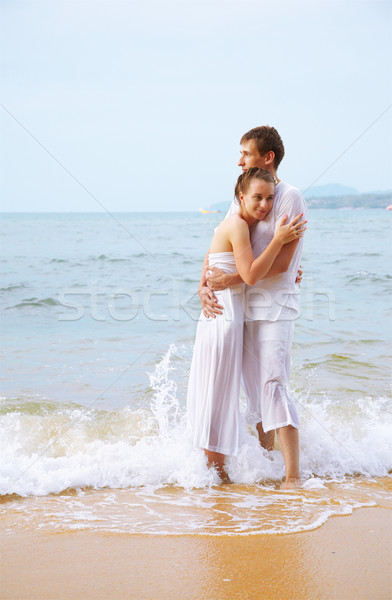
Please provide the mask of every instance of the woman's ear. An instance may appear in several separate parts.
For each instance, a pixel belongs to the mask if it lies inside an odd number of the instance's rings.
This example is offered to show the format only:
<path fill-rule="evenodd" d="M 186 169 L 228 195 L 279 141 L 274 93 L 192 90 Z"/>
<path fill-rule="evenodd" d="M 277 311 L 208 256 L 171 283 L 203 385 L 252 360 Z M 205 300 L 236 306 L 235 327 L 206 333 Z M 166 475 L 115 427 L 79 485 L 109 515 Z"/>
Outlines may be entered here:
<path fill-rule="evenodd" d="M 243 197 L 244 197 L 242 192 L 239 192 L 238 196 L 239 196 L 240 203 L 243 202 Z"/>

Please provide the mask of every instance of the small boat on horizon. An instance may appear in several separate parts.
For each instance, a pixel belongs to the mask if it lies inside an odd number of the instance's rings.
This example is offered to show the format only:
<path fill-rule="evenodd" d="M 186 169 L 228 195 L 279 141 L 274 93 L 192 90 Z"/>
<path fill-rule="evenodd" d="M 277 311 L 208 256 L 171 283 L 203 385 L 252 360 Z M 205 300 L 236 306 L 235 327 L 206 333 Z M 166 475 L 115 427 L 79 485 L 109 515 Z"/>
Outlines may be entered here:
<path fill-rule="evenodd" d="M 209 206 L 207 209 L 205 209 L 199 208 L 199 211 L 203 214 L 214 214 L 222 212 L 219 210 L 211 210 Z"/>

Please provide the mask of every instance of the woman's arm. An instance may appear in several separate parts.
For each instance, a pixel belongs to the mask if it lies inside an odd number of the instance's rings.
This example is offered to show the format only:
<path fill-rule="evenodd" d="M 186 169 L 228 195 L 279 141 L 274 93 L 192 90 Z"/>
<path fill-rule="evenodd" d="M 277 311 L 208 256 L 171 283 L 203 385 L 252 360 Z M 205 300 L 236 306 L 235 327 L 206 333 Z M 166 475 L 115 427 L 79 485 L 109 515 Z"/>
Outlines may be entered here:
<path fill-rule="evenodd" d="M 207 276 L 207 284 L 210 290 L 217 291 L 225 289 L 243 282 L 243 280 L 238 273 L 227 273 L 217 267 L 211 267 L 210 272 Z M 283 246 L 278 254 L 269 270 L 263 278 L 266 279 L 280 274 L 287 271 L 294 253 L 297 245 L 297 240 Z M 303 272 L 300 266 L 295 283 L 300 283 L 302 279 L 302 274 Z"/>
<path fill-rule="evenodd" d="M 264 277 L 268 273 L 272 266 L 283 245 L 287 244 L 301 237 L 305 231 L 304 222 L 300 221 L 302 215 L 298 215 L 290 224 L 285 225 L 287 216 L 282 219 L 271 242 L 263 253 L 255 260 L 250 242 L 249 228 L 245 221 L 239 218 L 234 221 L 230 231 L 230 240 L 232 244 L 236 264 L 239 274 L 246 284 L 253 286 L 256 282 Z"/>
<path fill-rule="evenodd" d="M 267 273 L 282 246 L 278 239 L 274 238 L 264 252 L 255 260 L 250 242 L 249 229 L 248 225 L 243 221 L 237 223 L 233 229 L 231 240 L 236 264 L 239 274 L 245 283 L 252 286 Z"/>

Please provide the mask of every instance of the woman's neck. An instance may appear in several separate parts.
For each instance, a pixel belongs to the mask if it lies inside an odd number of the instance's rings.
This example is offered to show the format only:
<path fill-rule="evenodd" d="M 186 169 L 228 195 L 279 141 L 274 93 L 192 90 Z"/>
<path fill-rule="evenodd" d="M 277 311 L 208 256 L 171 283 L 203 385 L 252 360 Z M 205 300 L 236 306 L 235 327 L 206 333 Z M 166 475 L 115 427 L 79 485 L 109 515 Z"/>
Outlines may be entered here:
<path fill-rule="evenodd" d="M 257 219 L 249 215 L 243 210 L 241 210 L 239 214 L 240 214 L 241 218 L 246 222 L 249 227 L 251 227 L 257 220 Z"/>

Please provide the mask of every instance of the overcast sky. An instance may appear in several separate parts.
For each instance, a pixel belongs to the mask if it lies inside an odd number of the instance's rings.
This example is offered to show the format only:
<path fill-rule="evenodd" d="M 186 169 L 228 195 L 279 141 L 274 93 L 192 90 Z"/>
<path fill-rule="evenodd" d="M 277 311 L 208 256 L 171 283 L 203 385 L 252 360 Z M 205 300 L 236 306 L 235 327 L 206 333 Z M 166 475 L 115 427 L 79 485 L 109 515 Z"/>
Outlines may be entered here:
<path fill-rule="evenodd" d="M 238 175 L 239 139 L 244 132 L 255 126 L 266 124 L 277 126 L 286 146 L 286 155 L 278 173 L 281 178 L 301 188 L 337 182 L 362 192 L 392 189 L 391 149 L 392 127 L 391 63 L 388 58 L 391 29 L 391 3 L 381 0 L 298 0 L 294 1 L 202 0 L 74 0 L 27 1 L 3 0 L 1 4 L 2 38 L 2 87 L 0 117 L 2 140 L 2 209 L 6 211 L 102 211 L 99 202 L 110 211 L 194 210 L 213 203 L 231 199 L 234 183 Z"/>

